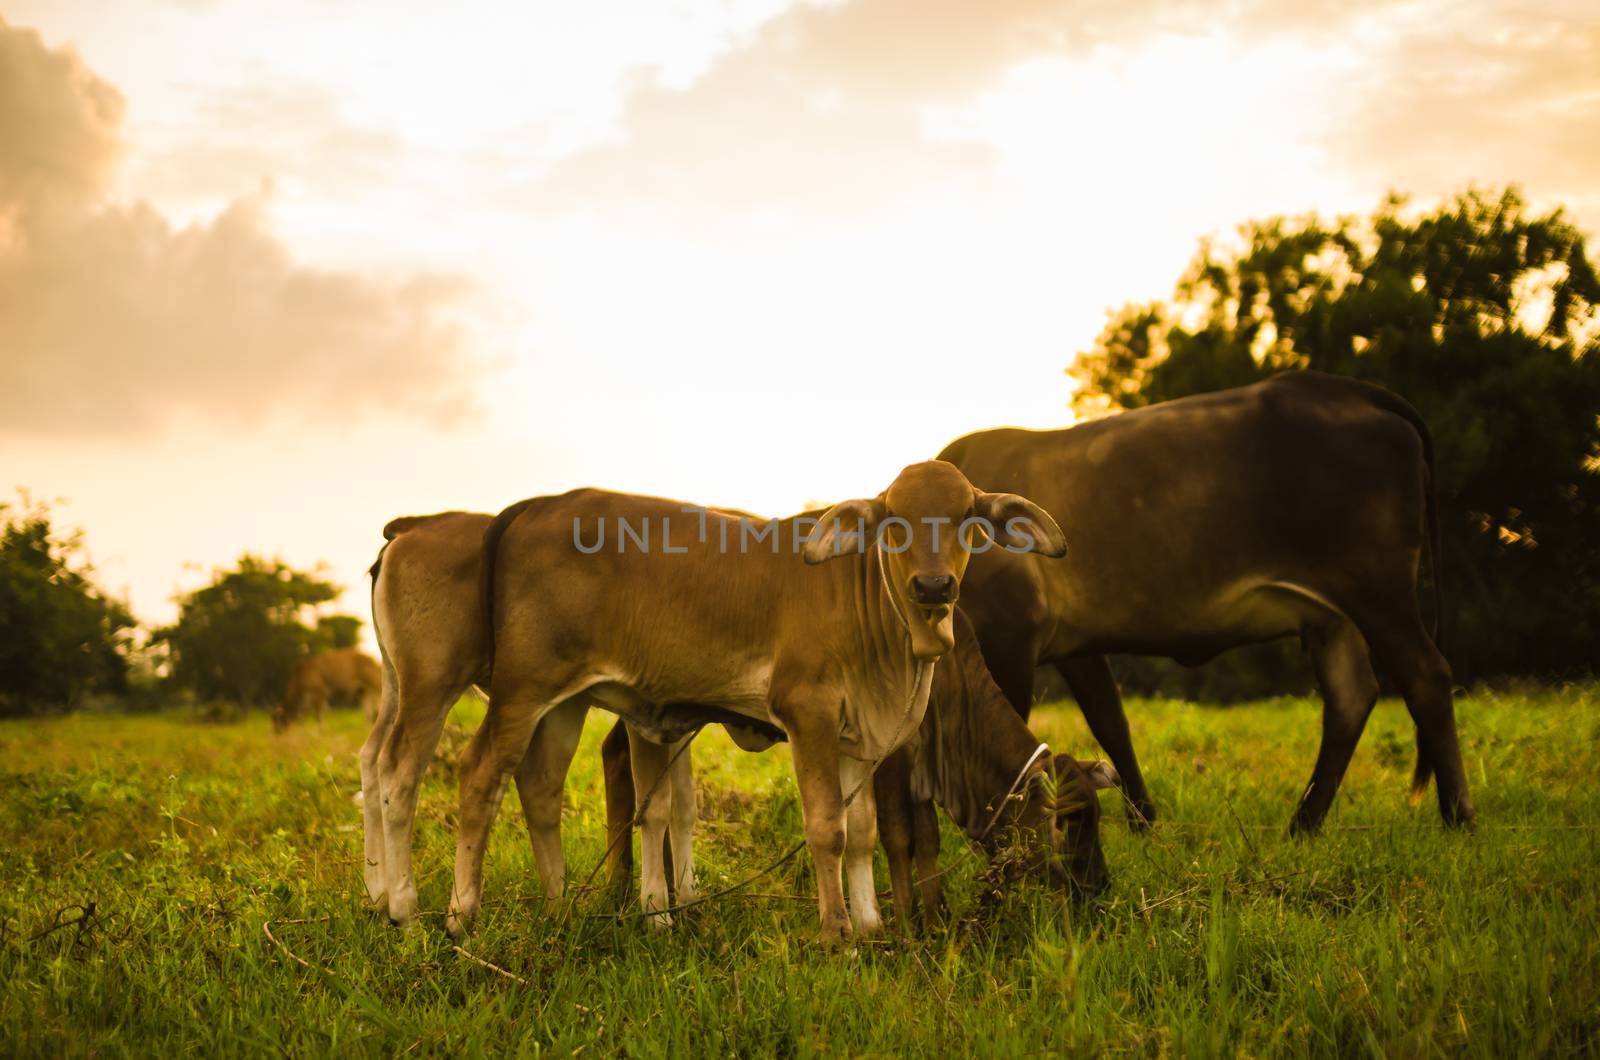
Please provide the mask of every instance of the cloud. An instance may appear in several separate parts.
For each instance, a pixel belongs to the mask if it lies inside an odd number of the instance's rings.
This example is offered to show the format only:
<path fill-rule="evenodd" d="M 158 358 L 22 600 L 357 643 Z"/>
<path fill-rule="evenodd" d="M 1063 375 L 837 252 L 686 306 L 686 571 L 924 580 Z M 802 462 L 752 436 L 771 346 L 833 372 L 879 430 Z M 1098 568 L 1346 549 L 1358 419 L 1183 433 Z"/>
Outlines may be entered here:
<path fill-rule="evenodd" d="M 0 19 L 0 141 L 6 148 L 0 155 L 0 211 L 26 201 L 86 198 L 99 194 L 120 150 L 118 134 L 124 112 L 124 99 L 114 87 L 96 78 L 72 53 L 47 51 L 36 33 L 12 28 Z"/>
<path fill-rule="evenodd" d="M 1170 35 L 1227 37 L 1245 46 L 1266 48 L 1292 40 L 1349 49 L 1350 80 L 1325 86 L 1325 104 L 1306 116 L 1320 143 L 1352 173 L 1426 195 L 1452 191 L 1471 183 L 1520 182 L 1575 203 L 1592 200 L 1600 171 L 1600 12 L 1562 3 L 1509 8 L 1484 0 L 1466 5 L 1429 0 L 1317 0 L 1287 5 L 1271 0 L 852 0 L 796 4 L 747 35 L 686 87 L 674 88 L 652 69 L 634 71 L 612 139 L 559 160 L 519 195 L 542 210 L 637 208 L 702 215 L 774 208 L 846 215 L 880 208 L 920 191 L 986 182 L 999 154 L 987 144 L 930 132 L 929 115 L 941 107 L 961 107 L 997 87 L 1022 64 L 1045 57 L 1092 61 Z M 1229 102 L 1206 99 L 1201 85 L 1196 96 L 1173 99 L 1174 111 Z M 1094 99 L 1062 98 L 1063 110 L 1097 106 Z"/>
<path fill-rule="evenodd" d="M 419 153 L 396 132 L 353 124 L 341 113 L 338 96 L 332 88 L 303 83 L 221 87 L 199 102 L 187 124 L 187 134 L 172 146 L 153 151 L 145 144 L 137 161 L 136 186 L 160 200 L 202 200 L 212 197 L 218 187 L 251 186 L 265 179 L 291 181 L 323 195 L 350 197 L 384 185 L 396 169 Z"/>
<path fill-rule="evenodd" d="M 983 180 L 995 158 L 985 146 L 930 137 L 924 119 L 929 107 L 972 97 L 1021 60 L 1094 40 L 1097 20 L 1117 24 L 1120 5 L 1108 1 L 1073 5 L 1035 0 L 856 0 L 842 4 L 799 4 L 766 23 L 685 88 L 667 87 L 654 70 L 636 71 L 627 89 L 616 138 L 560 160 L 531 190 L 531 199 L 552 210 L 625 201 L 668 210 L 688 205 L 718 210 L 788 207 L 851 213 L 879 206 L 933 185 Z"/>
<path fill-rule="evenodd" d="M 1336 136 L 1354 167 L 1379 173 L 1399 188 L 1431 194 L 1453 190 L 1467 183 L 1523 182 L 1532 193 L 1600 208 L 1595 189 L 1600 183 L 1600 8 L 1566 4 L 1504 8 L 1484 2 L 1479 11 L 1455 12 L 1448 18 L 1424 18 L 1400 29 L 1374 67 L 1374 76 L 1360 86 Z"/>
<path fill-rule="evenodd" d="M 39 435 L 121 435 L 158 430 L 181 416 L 233 425 L 272 418 L 331 422 L 383 411 L 453 422 L 473 407 L 462 328 L 452 315 L 471 291 L 464 280 L 428 275 L 391 279 L 313 268 L 297 261 L 265 223 L 263 196 L 240 198 L 211 221 L 177 229 L 147 204 L 108 203 L 104 194 L 120 152 L 122 97 L 69 51 L 50 51 L 35 32 L 0 23 L 0 216 L 0 431 Z"/>

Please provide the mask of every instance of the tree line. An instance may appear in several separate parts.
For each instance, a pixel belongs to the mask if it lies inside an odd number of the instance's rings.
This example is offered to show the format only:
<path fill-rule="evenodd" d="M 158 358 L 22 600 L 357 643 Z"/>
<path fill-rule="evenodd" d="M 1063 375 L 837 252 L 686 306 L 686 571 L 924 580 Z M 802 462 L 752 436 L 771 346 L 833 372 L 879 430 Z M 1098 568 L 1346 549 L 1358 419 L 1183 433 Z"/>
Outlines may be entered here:
<path fill-rule="evenodd" d="M 1309 367 L 1380 383 L 1414 403 L 1432 429 L 1444 551 L 1423 574 L 1444 579 L 1444 647 L 1460 682 L 1512 677 L 1559 678 L 1593 675 L 1600 636 L 1600 287 L 1581 232 L 1560 209 L 1536 214 L 1514 188 L 1498 192 L 1468 191 L 1429 211 L 1392 196 L 1368 217 L 1274 218 L 1247 223 L 1227 245 L 1205 241 L 1169 298 L 1115 310 L 1092 348 L 1072 360 L 1073 408 L 1081 416 L 1104 415 Z M 138 644 L 129 609 L 99 591 L 81 557 L 81 538 L 55 534 L 45 507 L 0 508 L 0 715 L 70 709 L 98 697 L 123 696 L 156 683 L 198 698 L 258 706 L 275 701 L 300 654 L 356 643 L 360 619 L 321 612 L 341 591 L 323 577 L 250 555 L 179 601 L 179 619 Z M 1312 677 L 1296 643 L 1282 641 L 1231 652 L 1202 668 L 1187 670 L 1167 660 L 1119 658 L 1118 675 L 1128 691 L 1227 701 L 1309 689 Z"/>
<path fill-rule="evenodd" d="M 211 584 L 178 597 L 179 617 L 171 625 L 150 629 L 142 640 L 130 609 L 95 585 L 80 533 L 62 534 L 52 526 L 49 507 L 23 498 L 21 505 L 0 506 L 0 717 L 70 712 L 90 705 L 157 706 L 181 697 L 200 703 L 260 708 L 278 701 L 297 660 L 308 653 L 356 645 L 362 623 L 356 616 L 322 612 L 343 590 L 318 573 L 295 570 L 281 561 L 244 554 L 233 568 L 214 572 Z"/>
<path fill-rule="evenodd" d="M 1560 209 L 1535 214 L 1514 188 L 1495 193 L 1469 191 L 1430 211 L 1392 196 L 1369 218 L 1276 218 L 1246 224 L 1227 248 L 1205 243 L 1167 300 L 1128 306 L 1112 314 L 1096 343 L 1066 369 L 1077 384 L 1074 407 L 1085 416 L 1132 409 L 1182 396 L 1255 382 L 1277 372 L 1309 368 L 1359 377 L 1392 389 L 1419 409 L 1433 435 L 1444 554 L 1424 576 L 1444 578 L 1444 648 L 1459 682 L 1523 676 L 1558 678 L 1593 674 L 1600 642 L 1600 287 L 1581 232 Z M 1294 643 L 1279 643 L 1238 651 L 1194 672 L 1160 660 L 1120 660 L 1119 674 L 1133 691 L 1187 693 L 1191 698 L 1234 699 L 1308 688 L 1312 678 Z"/>

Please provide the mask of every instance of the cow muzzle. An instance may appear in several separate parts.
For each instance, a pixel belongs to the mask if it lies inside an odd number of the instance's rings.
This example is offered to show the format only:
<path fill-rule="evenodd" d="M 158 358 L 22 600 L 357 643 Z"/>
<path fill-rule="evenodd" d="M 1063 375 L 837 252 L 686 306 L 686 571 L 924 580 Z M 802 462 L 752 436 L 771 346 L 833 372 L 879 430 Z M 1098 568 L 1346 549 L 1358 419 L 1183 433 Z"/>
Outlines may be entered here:
<path fill-rule="evenodd" d="M 926 575 L 919 574 L 910 578 L 910 594 L 915 603 L 924 607 L 935 607 L 949 605 L 955 602 L 959 582 L 954 575 L 948 574 Z"/>

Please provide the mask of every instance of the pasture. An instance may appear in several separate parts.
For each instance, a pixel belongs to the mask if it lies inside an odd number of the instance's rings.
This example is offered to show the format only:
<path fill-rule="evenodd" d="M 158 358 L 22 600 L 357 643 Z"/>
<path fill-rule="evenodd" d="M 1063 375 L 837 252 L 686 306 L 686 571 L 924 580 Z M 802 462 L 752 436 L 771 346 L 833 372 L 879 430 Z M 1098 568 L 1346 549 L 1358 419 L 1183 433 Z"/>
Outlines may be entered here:
<path fill-rule="evenodd" d="M 1107 792 L 1104 840 L 1114 886 L 1096 909 L 1072 909 L 1038 883 L 995 899 L 947 822 L 944 853 L 955 916 L 950 929 L 911 941 L 890 938 L 838 954 L 816 946 L 817 912 L 805 854 L 740 893 L 696 909 L 668 932 L 650 933 L 602 888 L 579 890 L 605 846 L 597 747 L 611 717 L 592 716 L 569 783 L 565 829 L 573 900 L 554 919 L 540 910 L 525 829 L 508 793 L 488 856 L 484 915 L 466 948 L 517 980 L 457 954 L 441 931 L 453 851 L 455 760 L 482 711 L 466 700 L 457 708 L 423 793 L 416 844 L 423 922 L 402 935 L 364 907 L 356 758 L 364 723 L 351 711 L 274 737 L 264 716 L 225 726 L 174 716 L 87 716 L 0 725 L 0 1052 L 9 1055 L 568 1055 L 1059 1054 L 1564 1055 L 1600 1051 L 1600 695 L 1592 685 L 1527 693 L 1472 693 L 1457 700 L 1464 754 L 1481 823 L 1476 835 L 1446 834 L 1432 797 L 1415 809 L 1405 799 L 1413 752 L 1412 724 L 1397 700 L 1380 702 L 1321 838 L 1292 841 L 1284 826 L 1317 751 L 1319 705 L 1289 698 L 1224 710 L 1164 701 L 1128 704 L 1136 741 L 1164 819 L 1148 838 L 1130 835 Z M 786 750 L 743 755 L 716 730 L 694 748 L 702 801 L 697 865 L 706 891 L 746 878 L 798 841 L 801 821 Z M 1032 727 L 1055 748 L 1094 757 L 1094 747 L 1073 707 L 1041 707 Z"/>

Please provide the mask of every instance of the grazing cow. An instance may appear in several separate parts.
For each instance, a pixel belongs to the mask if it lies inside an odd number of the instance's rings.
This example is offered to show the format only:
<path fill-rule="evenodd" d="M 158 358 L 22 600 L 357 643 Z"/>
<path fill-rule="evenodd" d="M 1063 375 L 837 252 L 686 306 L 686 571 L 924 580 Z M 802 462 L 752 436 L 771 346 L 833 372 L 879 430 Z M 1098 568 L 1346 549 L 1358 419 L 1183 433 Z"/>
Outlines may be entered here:
<path fill-rule="evenodd" d="M 360 705 L 369 723 L 376 715 L 381 682 L 380 668 L 376 660 L 354 648 L 343 648 L 307 656 L 297 662 L 283 697 L 272 713 L 274 728 L 281 732 L 309 711 L 314 711 L 319 722 L 323 720 L 329 701 L 352 701 Z"/>
<path fill-rule="evenodd" d="M 448 512 L 435 515 L 397 518 L 384 527 L 385 545 L 372 569 L 374 627 L 383 659 L 381 708 L 360 754 L 364 806 L 365 882 L 369 896 L 396 924 L 409 924 L 416 912 L 416 889 L 411 864 L 413 826 L 421 778 L 433 756 L 450 708 L 469 687 L 487 688 L 490 671 L 489 617 L 483 599 L 483 539 L 495 517 L 482 513 Z M 548 896 L 561 894 L 563 867 L 559 830 L 563 777 L 582 727 L 583 713 L 553 713 L 539 730 L 550 737 L 533 746 L 515 772 L 519 796 Z M 684 834 L 683 817 L 693 820 L 692 779 L 687 753 L 674 768 L 673 792 L 685 787 L 679 771 L 689 778 L 690 799 L 686 807 L 672 807 L 670 794 L 660 802 L 673 815 L 675 834 Z M 543 756 L 559 757 L 558 768 Z M 689 865 L 687 849 L 678 862 Z"/>
<path fill-rule="evenodd" d="M 842 502 L 821 516 L 775 520 L 757 529 L 726 514 L 698 509 L 699 523 L 677 502 L 589 490 L 522 502 L 499 515 L 484 543 L 495 646 L 489 714 L 465 754 L 451 931 L 462 932 L 480 907 L 483 850 L 505 776 L 522 760 L 537 725 L 551 713 L 595 704 L 613 710 L 659 744 L 683 738 L 707 720 L 722 723 L 742 746 L 759 746 L 786 735 L 793 755 L 808 844 L 816 867 L 821 935 L 827 941 L 881 929 L 870 861 L 876 841 L 870 774 L 921 723 L 936 661 L 954 645 L 952 611 L 972 542 L 993 526 L 1006 546 L 1060 556 L 1066 543 L 1053 519 L 1021 496 L 976 491 L 952 464 L 936 461 L 908 466 L 878 498 Z M 665 881 L 644 879 L 640 884 L 646 909 L 665 906 Z M 651 765 L 634 759 L 635 782 L 647 790 L 655 783 Z M 616 549 L 584 544 L 611 524 Z M 849 917 L 844 903 L 840 860 L 847 861 L 851 887 Z"/>
<path fill-rule="evenodd" d="M 911 740 L 887 757 L 874 774 L 877 826 L 887 857 L 897 915 L 909 926 L 920 890 L 926 915 L 937 922 L 944 908 L 938 865 L 939 828 L 935 803 L 943 807 L 976 845 L 993 856 L 1013 837 L 1020 839 L 1020 856 L 1013 860 L 1024 869 L 1046 866 L 1052 879 L 1079 896 L 1092 896 L 1109 884 L 1099 840 L 1099 806 L 1093 792 L 1112 785 L 1116 775 L 1105 762 L 1082 763 L 1065 754 L 1050 756 L 1012 708 L 987 671 L 969 620 L 959 608 L 954 617 L 955 646 L 936 668 L 923 722 Z M 631 875 L 631 848 L 625 838 L 635 813 L 635 792 L 627 762 L 628 746 L 619 721 L 604 745 L 610 871 L 614 881 Z M 648 842 L 642 845 L 647 863 L 655 853 Z"/>
<path fill-rule="evenodd" d="M 1194 666 L 1231 647 L 1298 633 L 1309 650 L 1324 700 L 1322 747 L 1290 827 L 1299 833 L 1317 830 L 1329 807 L 1379 691 L 1373 663 L 1392 680 L 1410 710 L 1418 732 L 1417 793 L 1436 772 L 1441 813 L 1448 825 L 1472 823 L 1453 710 L 1450 669 L 1421 621 L 1415 590 L 1421 550 L 1432 542 L 1437 614 L 1438 530 L 1430 434 L 1414 408 L 1387 390 L 1356 380 L 1307 371 L 1282 374 L 1250 386 L 1171 401 L 1058 431 L 993 430 L 962 437 L 942 453 L 982 489 L 1023 491 L 1049 511 L 1093 513 L 1072 526 L 1073 562 L 1054 565 L 996 553 L 974 560 L 963 595 L 992 674 L 1014 706 L 1026 718 L 1036 663 L 1055 663 L 1072 689 L 1092 731 L 1122 776 L 1133 807 L 1149 820 L 1154 812 L 1132 748 L 1127 723 L 1105 653 L 1166 655 Z"/>
<path fill-rule="evenodd" d="M 974 632 L 963 611 L 956 612 L 956 648 L 936 670 L 930 705 L 916 738 L 889 757 L 874 777 L 879 829 L 887 857 L 896 910 L 909 924 L 914 907 L 913 868 L 927 918 L 937 922 L 944 908 L 938 863 L 939 831 L 936 802 L 974 843 L 993 857 L 1014 835 L 1022 840 L 1015 863 L 1024 870 L 1045 865 L 1052 880 L 1081 897 L 1100 893 L 1109 883 L 1098 835 L 1100 809 L 1095 791 L 1114 785 L 1116 773 L 1104 762 L 1081 762 L 1066 754 L 1050 755 L 1012 708 L 986 668 Z"/>

